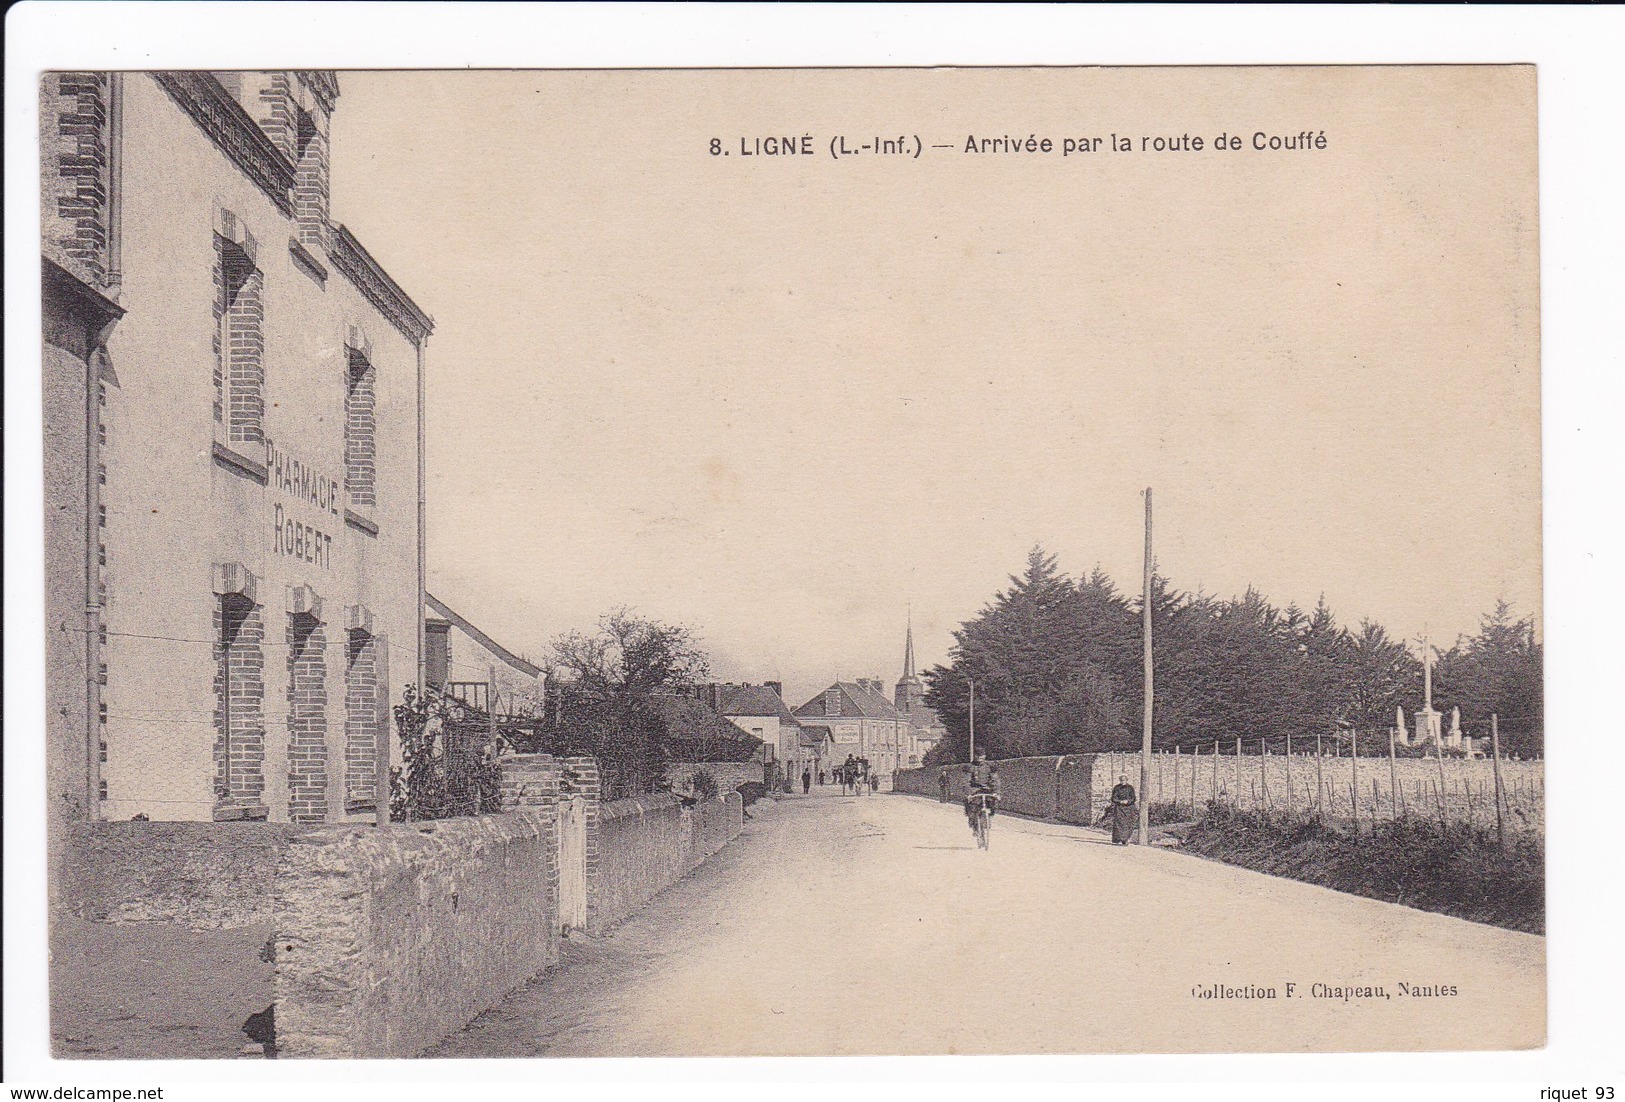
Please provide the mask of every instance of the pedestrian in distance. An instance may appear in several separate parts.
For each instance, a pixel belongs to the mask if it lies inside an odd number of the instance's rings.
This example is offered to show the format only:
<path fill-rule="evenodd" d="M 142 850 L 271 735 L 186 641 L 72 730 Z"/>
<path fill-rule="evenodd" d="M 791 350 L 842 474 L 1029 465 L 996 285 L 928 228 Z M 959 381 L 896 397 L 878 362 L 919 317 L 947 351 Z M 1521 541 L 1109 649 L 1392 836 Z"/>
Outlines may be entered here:
<path fill-rule="evenodd" d="M 939 771 L 938 781 L 939 789 L 939 802 L 948 802 L 949 788 L 950 784 L 948 772 L 945 768 Z"/>
<path fill-rule="evenodd" d="M 812 777 L 810 770 L 804 770 L 801 777 L 804 796 L 810 792 Z"/>
<path fill-rule="evenodd" d="M 1135 789 L 1129 784 L 1127 775 L 1120 775 L 1118 784 L 1112 788 L 1108 809 L 1103 817 L 1110 820 L 1112 832 L 1112 845 L 1127 845 L 1134 835 L 1137 825 L 1137 799 Z"/>
<path fill-rule="evenodd" d="M 870 790 L 874 793 L 878 793 L 879 783 L 879 779 L 878 774 L 871 773 L 869 780 Z"/>

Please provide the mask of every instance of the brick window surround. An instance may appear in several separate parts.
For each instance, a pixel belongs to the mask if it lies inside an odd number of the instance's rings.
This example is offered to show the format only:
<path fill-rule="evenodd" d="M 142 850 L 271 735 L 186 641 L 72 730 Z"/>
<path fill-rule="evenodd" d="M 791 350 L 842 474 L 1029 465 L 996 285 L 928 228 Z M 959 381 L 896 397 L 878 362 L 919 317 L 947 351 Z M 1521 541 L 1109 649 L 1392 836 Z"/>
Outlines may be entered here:
<path fill-rule="evenodd" d="M 326 659 L 325 625 L 307 616 L 289 613 L 286 635 L 288 650 L 288 815 L 292 822 L 319 823 L 328 819 L 328 795 Z"/>
<path fill-rule="evenodd" d="M 217 205 L 214 214 L 214 420 L 224 426 L 227 441 L 233 444 L 256 444 L 264 440 L 264 274 L 257 267 L 257 242 L 233 213 Z"/>
<path fill-rule="evenodd" d="M 215 602 L 215 663 L 215 794 L 217 803 L 224 805 L 255 805 L 261 801 L 264 785 L 264 746 L 263 701 L 264 692 L 263 623 L 260 606 L 236 596 L 222 596 Z"/>
<path fill-rule="evenodd" d="M 374 807 L 380 795 L 377 791 L 377 760 L 381 709 L 377 641 L 369 632 L 351 629 L 347 634 L 345 692 L 345 744 L 346 808 L 351 811 Z"/>
<path fill-rule="evenodd" d="M 370 347 L 365 338 L 352 328 L 346 341 L 344 423 L 345 484 L 350 505 L 371 510 L 376 504 L 376 370 L 371 362 Z"/>

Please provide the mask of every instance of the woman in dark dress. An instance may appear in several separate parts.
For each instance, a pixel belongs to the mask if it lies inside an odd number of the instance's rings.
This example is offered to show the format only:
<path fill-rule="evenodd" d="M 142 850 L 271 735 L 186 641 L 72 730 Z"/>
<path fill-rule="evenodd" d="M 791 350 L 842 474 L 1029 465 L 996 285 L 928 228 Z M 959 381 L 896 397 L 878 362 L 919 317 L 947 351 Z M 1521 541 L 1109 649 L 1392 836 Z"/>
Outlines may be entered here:
<path fill-rule="evenodd" d="M 1111 821 L 1112 833 L 1112 844 L 1117 845 L 1125 845 L 1129 843 L 1137 827 L 1136 791 L 1129 783 L 1126 775 L 1121 775 L 1118 783 L 1111 791 L 1111 801 L 1108 813 Z"/>

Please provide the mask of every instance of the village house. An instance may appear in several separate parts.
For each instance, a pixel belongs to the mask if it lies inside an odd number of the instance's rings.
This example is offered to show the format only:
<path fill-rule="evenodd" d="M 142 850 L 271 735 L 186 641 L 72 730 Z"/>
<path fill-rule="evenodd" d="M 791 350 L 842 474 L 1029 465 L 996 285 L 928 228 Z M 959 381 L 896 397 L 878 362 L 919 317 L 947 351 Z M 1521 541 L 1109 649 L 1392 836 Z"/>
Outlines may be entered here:
<path fill-rule="evenodd" d="M 726 683 L 706 686 L 706 697 L 715 710 L 743 731 L 764 743 L 769 751 L 768 761 L 778 763 L 789 775 L 798 775 L 805 762 L 800 740 L 800 725 L 783 699 L 781 682 L 766 682 L 759 685 Z"/>
<path fill-rule="evenodd" d="M 883 683 L 877 678 L 861 678 L 855 681 L 837 681 L 793 711 L 797 721 L 805 728 L 820 728 L 826 731 L 830 766 L 838 768 L 849 756 L 868 760 L 872 772 L 882 777 L 889 776 L 908 756 L 909 724 L 885 694 Z"/>
<path fill-rule="evenodd" d="M 502 715 L 523 716 L 541 715 L 547 695 L 547 673 L 527 659 L 508 650 L 431 593 L 424 595 L 430 614 L 425 623 L 426 664 L 425 684 L 481 712 L 495 711 Z"/>
<path fill-rule="evenodd" d="M 42 261 L 45 272 L 46 511 L 52 801 L 79 818 L 331 822 L 385 814 L 391 697 L 422 676 L 423 369 L 432 321 L 328 209 L 328 140 L 340 86 L 328 71 L 52 73 L 42 79 Z"/>

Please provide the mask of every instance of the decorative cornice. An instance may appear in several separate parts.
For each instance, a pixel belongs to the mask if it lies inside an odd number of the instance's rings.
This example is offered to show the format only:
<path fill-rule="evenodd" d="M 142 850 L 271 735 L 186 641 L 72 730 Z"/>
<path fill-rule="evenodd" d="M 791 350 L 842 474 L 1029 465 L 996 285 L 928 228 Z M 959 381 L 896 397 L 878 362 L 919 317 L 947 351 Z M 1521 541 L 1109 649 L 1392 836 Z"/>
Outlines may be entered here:
<path fill-rule="evenodd" d="M 215 144 L 289 217 L 293 216 L 292 190 L 295 180 L 295 167 L 267 136 L 251 116 L 211 73 L 196 71 L 161 71 L 152 73 L 153 78 Z"/>
<path fill-rule="evenodd" d="M 420 345 L 433 330 L 434 320 L 419 307 L 360 244 L 346 226 L 336 223 L 332 227 L 329 256 L 336 268 L 373 303 L 388 320 L 410 340 Z"/>
<path fill-rule="evenodd" d="M 327 70 L 311 70 L 309 71 L 296 71 L 295 75 L 307 86 L 318 99 L 326 112 L 331 115 L 340 92 L 335 72 Z"/>

